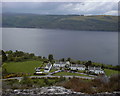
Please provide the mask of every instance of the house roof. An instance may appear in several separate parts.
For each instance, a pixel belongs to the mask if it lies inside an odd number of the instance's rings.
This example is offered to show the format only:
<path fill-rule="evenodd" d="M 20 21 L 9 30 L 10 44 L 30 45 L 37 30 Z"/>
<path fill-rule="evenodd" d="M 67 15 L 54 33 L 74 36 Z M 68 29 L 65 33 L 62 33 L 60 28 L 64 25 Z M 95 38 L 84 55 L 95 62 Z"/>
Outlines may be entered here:
<path fill-rule="evenodd" d="M 54 64 L 66 64 L 66 62 L 57 62 Z"/>
<path fill-rule="evenodd" d="M 88 66 L 89 71 L 90 70 L 94 70 L 94 67 L 92 67 Z"/>
<path fill-rule="evenodd" d="M 49 68 L 51 65 L 50 63 L 49 63 L 45 66 Z"/>
<path fill-rule="evenodd" d="M 85 65 L 79 64 L 71 64 L 71 67 L 85 67 Z"/>
<path fill-rule="evenodd" d="M 88 69 L 91 70 L 101 70 L 101 67 L 92 67 L 88 66 Z"/>
<path fill-rule="evenodd" d="M 63 62 L 59 61 L 61 62 L 55 62 L 55 64 L 70 64 L 70 62 L 69 61 Z"/>
<path fill-rule="evenodd" d="M 40 71 L 41 68 L 39 67 L 34 69 L 37 71 Z"/>
<path fill-rule="evenodd" d="M 78 63 L 78 67 L 85 67 L 85 65 L 79 64 Z"/>
<path fill-rule="evenodd" d="M 101 70 L 101 67 L 95 67 L 95 70 Z"/>

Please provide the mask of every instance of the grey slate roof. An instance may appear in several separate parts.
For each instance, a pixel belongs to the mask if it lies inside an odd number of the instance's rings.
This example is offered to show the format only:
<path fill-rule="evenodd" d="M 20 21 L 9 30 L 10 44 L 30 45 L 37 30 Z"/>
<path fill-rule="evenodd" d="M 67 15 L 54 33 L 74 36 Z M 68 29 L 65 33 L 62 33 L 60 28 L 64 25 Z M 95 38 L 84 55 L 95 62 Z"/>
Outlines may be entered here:
<path fill-rule="evenodd" d="M 57 62 L 54 64 L 66 64 L 66 62 Z"/>
<path fill-rule="evenodd" d="M 88 70 L 101 70 L 101 67 L 90 67 L 89 65 Z"/>
<path fill-rule="evenodd" d="M 49 63 L 45 66 L 49 68 L 51 65 L 50 63 Z"/>
<path fill-rule="evenodd" d="M 101 67 L 95 67 L 95 70 L 101 70 Z"/>
<path fill-rule="evenodd" d="M 85 65 L 79 64 L 71 64 L 71 67 L 85 67 Z"/>

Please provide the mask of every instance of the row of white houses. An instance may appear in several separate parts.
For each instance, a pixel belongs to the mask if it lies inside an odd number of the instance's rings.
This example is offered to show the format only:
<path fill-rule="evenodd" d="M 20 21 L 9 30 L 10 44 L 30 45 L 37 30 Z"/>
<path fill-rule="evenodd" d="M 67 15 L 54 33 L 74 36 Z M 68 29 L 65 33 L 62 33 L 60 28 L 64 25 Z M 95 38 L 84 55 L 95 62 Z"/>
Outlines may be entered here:
<path fill-rule="evenodd" d="M 73 70 L 80 70 L 84 71 L 86 69 L 85 65 L 77 64 L 71 64 L 70 69 Z"/>
<path fill-rule="evenodd" d="M 57 62 L 52 65 L 53 64 L 49 63 L 45 66 L 44 71 L 46 73 L 50 72 L 51 68 L 53 68 L 58 69 L 67 67 L 72 70 L 79 70 L 83 71 L 86 70 L 86 66 L 81 64 L 70 64 L 70 62 L 68 61 L 66 62 Z M 88 66 L 87 70 L 88 68 L 88 72 L 94 73 L 97 74 L 104 74 L 104 71 L 100 68 L 102 67 L 92 67 Z M 38 70 L 35 71 L 40 72 Z"/>
<path fill-rule="evenodd" d="M 53 64 L 53 67 L 56 68 L 65 67 L 66 65 L 70 66 L 70 62 L 68 61 L 66 62 L 57 62 Z"/>
<path fill-rule="evenodd" d="M 88 66 L 88 71 L 92 73 L 99 74 L 104 74 L 104 71 L 100 68 L 102 67 L 92 67 Z"/>

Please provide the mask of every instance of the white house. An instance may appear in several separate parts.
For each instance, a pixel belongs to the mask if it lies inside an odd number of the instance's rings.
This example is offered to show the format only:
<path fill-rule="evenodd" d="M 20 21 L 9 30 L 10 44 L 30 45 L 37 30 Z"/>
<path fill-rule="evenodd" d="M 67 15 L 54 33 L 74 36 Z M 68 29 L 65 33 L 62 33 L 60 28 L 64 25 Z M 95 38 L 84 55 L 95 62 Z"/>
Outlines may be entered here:
<path fill-rule="evenodd" d="M 102 67 L 92 67 L 88 66 L 88 71 L 96 74 L 104 74 L 104 71 L 100 68 Z"/>
<path fill-rule="evenodd" d="M 66 64 L 70 65 L 70 62 L 68 61 L 66 61 Z"/>
<path fill-rule="evenodd" d="M 53 65 L 49 63 L 45 66 L 44 71 L 46 73 L 47 73 L 51 70 L 52 66 Z"/>
<path fill-rule="evenodd" d="M 66 65 L 70 65 L 70 62 L 68 61 L 66 62 L 58 62 L 54 63 L 53 67 L 60 67 L 58 68 L 62 67 L 65 67 Z"/>
<path fill-rule="evenodd" d="M 86 66 L 85 68 L 85 65 L 79 64 L 71 64 L 70 69 L 73 70 L 85 70 Z"/>
<path fill-rule="evenodd" d="M 36 70 L 35 74 L 42 74 L 44 72 L 39 71 L 42 69 L 39 67 L 37 68 L 35 68 L 35 72 Z"/>
<path fill-rule="evenodd" d="M 36 70 L 34 71 L 39 72 L 40 71 L 40 67 L 34 69 Z"/>
<path fill-rule="evenodd" d="M 42 74 L 44 72 L 38 71 L 37 70 L 36 74 Z"/>

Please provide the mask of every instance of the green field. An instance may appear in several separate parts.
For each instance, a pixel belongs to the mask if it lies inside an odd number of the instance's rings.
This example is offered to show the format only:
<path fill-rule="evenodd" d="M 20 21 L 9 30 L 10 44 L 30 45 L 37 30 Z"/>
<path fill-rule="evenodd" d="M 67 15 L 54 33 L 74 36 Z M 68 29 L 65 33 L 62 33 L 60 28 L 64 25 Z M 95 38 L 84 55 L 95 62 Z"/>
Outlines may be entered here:
<path fill-rule="evenodd" d="M 109 76 L 120 73 L 120 71 L 113 70 L 109 69 L 104 69 L 106 75 Z"/>
<path fill-rule="evenodd" d="M 18 62 L 12 62 L 4 63 L 2 67 L 6 69 L 8 73 L 15 73 L 19 72 L 28 73 L 34 73 L 35 71 L 35 67 L 39 67 L 43 64 L 42 63 L 41 61 L 32 60 L 34 61 L 30 61 Z"/>
<path fill-rule="evenodd" d="M 60 72 L 53 75 L 56 76 L 68 76 L 66 75 L 71 76 L 69 75 L 74 76 L 83 76 L 92 77 L 90 76 L 81 74 L 75 73 L 64 72 Z"/>
<path fill-rule="evenodd" d="M 8 73 L 21 73 L 19 72 L 25 73 L 29 73 L 33 74 L 35 71 L 35 67 L 41 67 L 42 65 L 42 62 L 41 61 L 33 60 L 34 61 L 30 61 L 18 62 L 8 62 L 4 63 L 2 67 L 6 69 Z M 68 75 L 81 76 L 87 76 L 89 75 L 85 75 L 76 73 L 62 72 L 60 72 L 53 75 L 60 76 Z M 119 71 L 120 73 L 120 71 L 113 70 L 109 69 L 104 69 L 106 75 L 109 76 L 113 75 L 114 74 L 118 74 Z M 57 70 L 52 70 L 49 72 L 53 72 Z M 45 65 L 46 64 L 43 65 L 44 67 Z"/>
<path fill-rule="evenodd" d="M 57 69 L 54 69 L 50 70 L 51 73 L 55 71 L 57 71 Z"/>

